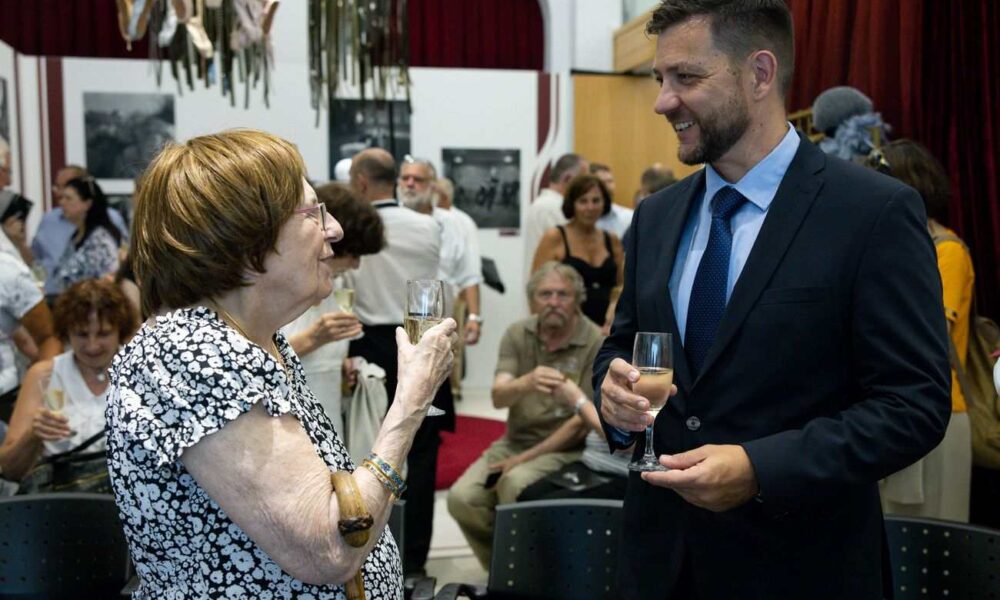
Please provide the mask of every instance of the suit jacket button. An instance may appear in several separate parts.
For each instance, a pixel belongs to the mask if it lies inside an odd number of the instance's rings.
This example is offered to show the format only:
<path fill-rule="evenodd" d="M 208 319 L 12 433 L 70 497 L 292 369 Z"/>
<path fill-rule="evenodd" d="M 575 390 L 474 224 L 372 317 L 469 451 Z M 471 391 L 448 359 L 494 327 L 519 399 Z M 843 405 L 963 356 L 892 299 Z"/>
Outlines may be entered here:
<path fill-rule="evenodd" d="M 687 428 L 691 431 L 698 431 L 701 427 L 701 422 L 699 418 L 695 416 L 691 416 L 686 420 L 686 424 Z"/>

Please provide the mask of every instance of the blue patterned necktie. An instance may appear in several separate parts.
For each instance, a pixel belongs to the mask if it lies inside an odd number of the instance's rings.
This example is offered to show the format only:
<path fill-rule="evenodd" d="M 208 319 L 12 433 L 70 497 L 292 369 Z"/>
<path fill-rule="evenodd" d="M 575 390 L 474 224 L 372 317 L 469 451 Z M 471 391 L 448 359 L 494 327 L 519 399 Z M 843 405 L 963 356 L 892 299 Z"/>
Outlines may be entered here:
<path fill-rule="evenodd" d="M 684 347 L 694 377 L 699 373 L 713 341 L 727 303 L 726 294 L 732 242 L 731 217 L 747 199 L 734 188 L 727 185 L 718 191 L 712 201 L 712 218 L 708 243 L 698 267 L 689 300 Z"/>

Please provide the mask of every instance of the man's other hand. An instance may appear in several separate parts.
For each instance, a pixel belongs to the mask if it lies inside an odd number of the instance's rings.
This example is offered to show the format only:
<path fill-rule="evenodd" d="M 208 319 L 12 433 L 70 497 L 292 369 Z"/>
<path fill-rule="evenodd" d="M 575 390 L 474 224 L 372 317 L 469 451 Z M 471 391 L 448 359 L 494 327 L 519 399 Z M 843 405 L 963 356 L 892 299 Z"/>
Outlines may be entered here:
<path fill-rule="evenodd" d="M 661 472 L 644 472 L 641 477 L 650 484 L 674 490 L 690 504 L 715 512 L 721 512 L 740 506 L 755 496 L 759 490 L 754 469 L 743 447 L 738 445 L 707 445 L 675 455 L 663 455 L 659 457 L 660 464 L 672 470 Z"/>

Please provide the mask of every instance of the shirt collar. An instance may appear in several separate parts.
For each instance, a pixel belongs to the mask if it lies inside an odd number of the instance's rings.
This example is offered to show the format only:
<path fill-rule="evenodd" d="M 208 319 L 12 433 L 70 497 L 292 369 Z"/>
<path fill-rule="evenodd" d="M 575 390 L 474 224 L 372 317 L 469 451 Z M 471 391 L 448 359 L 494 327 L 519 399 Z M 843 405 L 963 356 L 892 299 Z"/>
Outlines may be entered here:
<path fill-rule="evenodd" d="M 389 199 L 384 199 L 372 201 L 371 205 L 377 209 L 382 208 L 393 206 L 399 207 L 400 205 L 399 201 L 393 198 L 387 198 Z"/>
<path fill-rule="evenodd" d="M 732 186 L 762 211 L 766 211 L 776 195 L 779 186 L 799 147 L 800 139 L 795 129 L 788 123 L 788 130 L 780 143 L 766 156 L 753 167 L 735 184 L 728 183 L 711 165 L 706 165 L 706 183 L 705 198 L 710 200 L 723 187 Z"/>

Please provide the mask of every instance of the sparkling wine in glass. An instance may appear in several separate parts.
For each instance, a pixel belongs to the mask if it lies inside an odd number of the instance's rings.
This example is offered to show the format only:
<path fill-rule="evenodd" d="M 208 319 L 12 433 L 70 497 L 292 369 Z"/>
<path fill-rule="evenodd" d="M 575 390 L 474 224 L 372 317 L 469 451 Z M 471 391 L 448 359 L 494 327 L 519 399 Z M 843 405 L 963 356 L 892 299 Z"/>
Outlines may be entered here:
<path fill-rule="evenodd" d="M 44 406 L 50 411 L 54 413 L 60 413 L 63 409 L 65 405 L 65 393 L 60 384 L 51 375 L 47 374 L 40 377 L 39 384 Z"/>
<path fill-rule="evenodd" d="M 670 333 L 650 332 L 638 332 L 635 339 L 632 365 L 640 372 L 640 379 L 633 384 L 633 390 L 636 394 L 644 397 L 650 404 L 648 411 L 655 418 L 666 403 L 670 394 L 673 378 L 672 347 L 672 337 Z M 659 463 L 653 449 L 653 425 L 646 427 L 646 437 L 645 452 L 642 458 L 629 463 L 629 469 L 633 471 L 660 471 L 668 470 Z"/>
<path fill-rule="evenodd" d="M 412 344 L 417 344 L 425 332 L 443 321 L 444 315 L 444 288 L 442 280 L 411 280 L 407 282 L 404 322 L 404 329 Z M 431 405 L 426 416 L 439 416 L 445 414 L 443 410 Z"/>
<path fill-rule="evenodd" d="M 355 291 L 351 288 L 338 288 L 333 291 L 334 299 L 339 308 L 345 313 L 349 314 L 353 314 L 354 301 L 355 297 Z"/>

